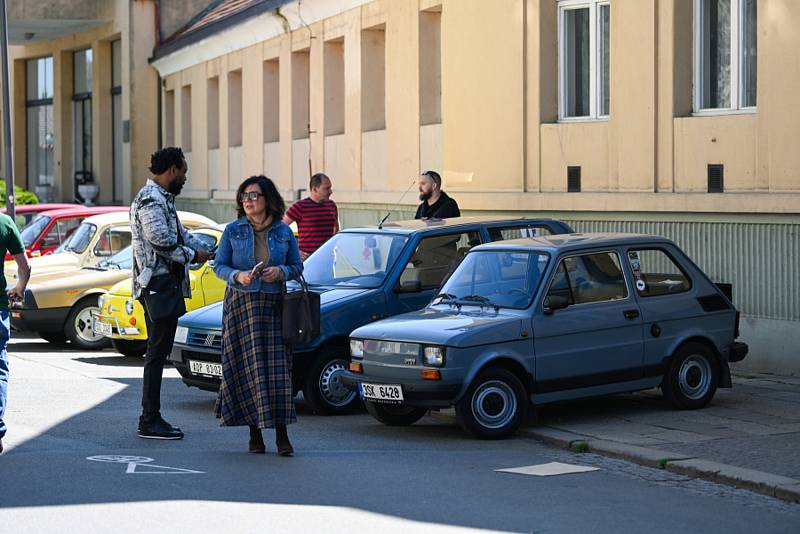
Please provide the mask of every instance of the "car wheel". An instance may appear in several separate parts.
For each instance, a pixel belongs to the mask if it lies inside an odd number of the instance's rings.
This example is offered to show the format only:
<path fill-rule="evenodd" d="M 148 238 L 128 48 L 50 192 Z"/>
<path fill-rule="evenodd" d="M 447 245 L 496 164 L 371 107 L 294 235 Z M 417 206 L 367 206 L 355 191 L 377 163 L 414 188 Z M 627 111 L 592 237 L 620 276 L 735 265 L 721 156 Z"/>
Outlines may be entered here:
<path fill-rule="evenodd" d="M 321 353 L 307 373 L 303 389 L 304 398 L 314 412 L 321 415 L 336 415 L 352 412 L 360 400 L 356 392 L 345 387 L 342 381 L 342 374 L 348 369 L 349 359 L 344 354 L 343 350 L 331 350 Z"/>
<path fill-rule="evenodd" d="M 95 334 L 92 330 L 91 314 L 99 312 L 96 295 L 95 296 L 83 299 L 74 305 L 67 318 L 64 329 L 64 334 L 76 348 L 83 350 L 99 350 L 109 346 L 109 339 L 101 335 Z"/>
<path fill-rule="evenodd" d="M 427 409 L 403 405 L 384 404 L 367 401 L 365 403 L 367 412 L 380 422 L 388 426 L 408 426 L 414 423 L 420 419 L 427 413 Z"/>
<path fill-rule="evenodd" d="M 37 332 L 37 335 L 48 342 L 57 344 L 64 343 L 68 340 L 67 339 L 63 332 Z"/>
<path fill-rule="evenodd" d="M 131 357 L 141 357 L 145 355 L 147 347 L 147 340 L 135 340 L 113 339 L 111 341 L 112 348 L 124 356 Z"/>
<path fill-rule="evenodd" d="M 515 433 L 526 416 L 528 401 L 525 388 L 517 376 L 508 370 L 500 368 L 490 368 L 480 372 L 456 406 L 456 414 L 459 424 L 468 432 L 481 439 L 503 439 Z"/>
<path fill-rule="evenodd" d="M 662 393 L 665 399 L 674 407 L 678 409 L 695 409 L 702 408 L 710 402 L 716 392 L 719 375 L 717 361 L 713 352 L 706 345 L 699 343 L 687 343 L 677 350 L 672 359 L 662 384 Z"/>

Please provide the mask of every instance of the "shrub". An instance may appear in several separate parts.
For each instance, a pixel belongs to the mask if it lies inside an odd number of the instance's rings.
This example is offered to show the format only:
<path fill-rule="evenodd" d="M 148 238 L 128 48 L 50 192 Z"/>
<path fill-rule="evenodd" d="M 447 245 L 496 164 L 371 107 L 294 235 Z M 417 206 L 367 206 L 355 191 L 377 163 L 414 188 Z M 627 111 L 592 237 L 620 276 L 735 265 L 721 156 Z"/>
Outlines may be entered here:
<path fill-rule="evenodd" d="M 14 189 L 15 197 L 15 205 L 23 205 L 38 204 L 39 200 L 35 194 L 22 188 L 19 186 L 15 185 Z M 6 184 L 4 178 L 0 183 L 0 207 L 5 207 L 6 203 Z"/>

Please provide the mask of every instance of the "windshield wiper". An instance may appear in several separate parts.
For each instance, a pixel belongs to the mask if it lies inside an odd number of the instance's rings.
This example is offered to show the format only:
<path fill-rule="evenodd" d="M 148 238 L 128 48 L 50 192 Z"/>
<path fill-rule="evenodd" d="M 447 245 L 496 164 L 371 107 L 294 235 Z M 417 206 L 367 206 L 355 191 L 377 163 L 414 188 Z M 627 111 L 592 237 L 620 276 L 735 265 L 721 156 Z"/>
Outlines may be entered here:
<path fill-rule="evenodd" d="M 451 302 L 457 300 L 456 296 L 452 294 L 444 292 L 437 294 L 432 300 L 440 299 L 438 303 L 446 302 L 444 301 Z"/>
<path fill-rule="evenodd" d="M 497 311 L 499 311 L 499 306 L 486 297 L 481 295 L 468 295 L 457 300 L 462 303 L 466 303 L 470 304 L 475 303 L 480 304 L 481 307 L 485 306 L 494 308 Z"/>

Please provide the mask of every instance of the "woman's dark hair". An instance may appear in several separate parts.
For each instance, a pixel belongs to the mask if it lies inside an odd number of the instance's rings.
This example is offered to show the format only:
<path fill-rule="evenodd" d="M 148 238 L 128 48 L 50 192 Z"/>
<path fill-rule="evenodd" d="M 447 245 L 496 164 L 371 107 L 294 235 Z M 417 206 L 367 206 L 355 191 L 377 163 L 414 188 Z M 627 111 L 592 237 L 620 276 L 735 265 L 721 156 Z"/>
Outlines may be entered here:
<path fill-rule="evenodd" d="M 185 158 L 182 149 L 178 147 L 166 147 L 157 151 L 151 155 L 151 163 L 149 169 L 153 175 L 157 175 L 161 174 L 169 169 L 174 165 L 179 169 L 183 167 Z"/>
<path fill-rule="evenodd" d="M 263 175 L 252 176 L 243 181 L 238 188 L 236 195 L 237 217 L 244 217 L 245 213 L 241 196 L 244 191 L 251 185 L 256 184 L 264 195 L 267 203 L 267 210 L 274 222 L 281 220 L 285 211 L 285 204 L 282 197 L 278 191 L 272 180 Z"/>

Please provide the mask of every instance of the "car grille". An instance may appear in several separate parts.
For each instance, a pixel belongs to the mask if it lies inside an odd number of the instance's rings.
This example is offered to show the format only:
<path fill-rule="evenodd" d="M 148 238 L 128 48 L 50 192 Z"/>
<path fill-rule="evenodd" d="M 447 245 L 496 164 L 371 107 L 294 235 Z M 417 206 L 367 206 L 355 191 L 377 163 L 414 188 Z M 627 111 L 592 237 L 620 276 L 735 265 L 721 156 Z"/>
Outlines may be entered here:
<path fill-rule="evenodd" d="M 222 337 L 221 332 L 217 331 L 190 330 L 187 340 L 188 345 L 200 346 L 210 348 L 221 349 L 221 343 Z"/>

